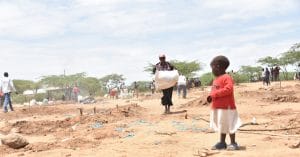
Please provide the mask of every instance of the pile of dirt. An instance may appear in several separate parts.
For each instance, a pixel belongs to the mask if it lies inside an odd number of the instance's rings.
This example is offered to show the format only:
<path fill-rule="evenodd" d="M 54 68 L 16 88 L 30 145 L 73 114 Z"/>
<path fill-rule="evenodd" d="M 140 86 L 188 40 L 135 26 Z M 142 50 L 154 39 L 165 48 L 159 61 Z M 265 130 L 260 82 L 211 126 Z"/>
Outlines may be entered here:
<path fill-rule="evenodd" d="M 272 95 L 272 96 L 264 98 L 263 99 L 263 100 L 277 102 L 291 102 L 295 103 L 299 102 L 299 98 L 295 96 L 289 95 Z"/>
<path fill-rule="evenodd" d="M 199 98 L 194 100 L 193 100 L 181 105 L 180 106 L 179 108 L 196 107 L 199 107 L 209 105 L 209 104 L 206 99 L 207 98 Z"/>
<path fill-rule="evenodd" d="M 25 117 L 44 116 L 46 112 L 47 115 L 59 115 L 68 114 L 76 112 L 76 109 L 72 108 L 70 105 L 70 107 L 67 105 L 63 105 L 65 106 L 39 106 L 23 107 L 14 111 L 15 112 L 10 112 L 6 114 L 0 114 L 0 119 L 4 119 L 8 120 L 15 119 L 17 116 L 18 118 Z M 63 111 L 60 107 L 64 108 Z"/>
<path fill-rule="evenodd" d="M 276 117 L 280 116 L 284 116 L 293 114 L 293 109 L 287 108 L 289 109 L 285 109 L 280 111 L 270 111 L 270 112 L 265 115 L 267 116 Z"/>
<path fill-rule="evenodd" d="M 294 118 L 290 118 L 287 124 L 289 128 L 295 128 L 297 129 L 288 130 L 288 133 L 291 134 L 295 134 L 300 135 L 300 128 L 296 128 L 299 127 L 300 127 L 300 116 L 298 113 L 297 116 Z"/>
<path fill-rule="evenodd" d="M 256 97 L 261 96 L 267 93 L 264 91 L 263 92 L 259 91 L 241 91 L 243 92 L 239 92 L 239 95 L 243 97 Z"/>
<path fill-rule="evenodd" d="M 42 142 L 38 142 L 36 143 L 30 144 L 25 147 L 26 152 L 27 151 L 38 152 L 50 150 L 55 148 L 59 148 L 58 147 L 56 143 L 48 143 Z"/>
<path fill-rule="evenodd" d="M 88 149 L 100 144 L 100 141 L 93 141 L 88 139 L 87 140 L 85 136 L 81 137 L 79 137 L 68 140 L 64 142 L 61 142 L 57 144 L 58 148 L 74 149 L 74 150 L 79 148 L 82 149 Z"/>
<path fill-rule="evenodd" d="M 36 122 L 30 121 L 19 121 L 15 123 L 12 124 L 12 128 L 17 128 L 18 132 L 19 133 L 29 135 L 33 135 L 31 134 L 38 135 L 42 135 L 46 134 L 51 133 L 62 131 L 69 131 L 65 129 L 69 129 L 71 126 L 75 124 L 75 122 L 72 122 L 70 118 L 68 118 L 64 120 L 50 121 L 34 121 Z"/>
<path fill-rule="evenodd" d="M 25 121 L 27 120 L 18 121 L 14 123 L 7 123 L 4 127 L 0 128 L 0 131 L 5 134 L 8 134 L 13 129 L 17 130 L 16 132 L 21 134 L 32 135 L 43 135 L 51 133 L 61 132 L 68 131 L 72 131 L 72 126 L 73 126 L 79 123 L 82 124 L 89 125 L 93 123 L 98 122 L 99 124 L 103 124 L 115 122 L 119 121 L 124 119 L 124 117 L 137 117 L 141 116 L 145 109 L 136 104 L 129 104 L 131 105 L 127 105 L 106 110 L 99 113 L 94 114 L 90 115 L 85 115 L 73 117 L 70 117 L 63 120 L 50 121 L 46 120 L 36 121 Z"/>

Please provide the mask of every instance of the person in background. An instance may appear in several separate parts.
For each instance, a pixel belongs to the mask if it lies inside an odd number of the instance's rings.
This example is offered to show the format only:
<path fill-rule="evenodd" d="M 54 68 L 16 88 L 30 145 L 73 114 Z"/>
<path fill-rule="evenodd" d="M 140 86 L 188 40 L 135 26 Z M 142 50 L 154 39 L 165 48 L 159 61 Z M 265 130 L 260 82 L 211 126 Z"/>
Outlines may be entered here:
<path fill-rule="evenodd" d="M 266 78 L 265 74 L 266 74 L 264 69 L 262 69 L 261 78 L 263 82 L 263 84 L 264 86 L 266 82 Z"/>
<path fill-rule="evenodd" d="M 201 82 L 199 78 L 196 78 L 194 82 L 195 86 L 196 87 L 200 87 L 201 86 Z"/>
<path fill-rule="evenodd" d="M 271 85 L 270 84 L 270 72 L 268 68 L 266 68 L 265 71 L 265 81 L 267 86 Z"/>
<path fill-rule="evenodd" d="M 155 80 L 153 80 L 150 84 L 150 88 L 153 95 L 155 92 Z"/>
<path fill-rule="evenodd" d="M 193 82 L 194 82 L 193 78 L 187 78 L 187 89 L 191 89 L 193 86 Z"/>
<path fill-rule="evenodd" d="M 181 74 L 179 76 L 177 85 L 179 86 L 177 88 L 178 92 L 178 96 L 179 98 L 181 94 L 181 90 L 183 90 L 183 97 L 185 100 L 187 93 L 187 88 L 186 84 L 187 86 L 187 81 L 185 76 Z"/>
<path fill-rule="evenodd" d="M 210 127 L 219 132 L 220 134 L 220 141 L 216 145 L 211 148 L 214 150 L 219 150 L 223 149 L 234 150 L 238 150 L 239 147 L 236 141 L 236 135 L 235 133 L 241 125 L 241 122 L 239 118 L 235 103 L 234 94 L 234 82 L 231 76 L 224 71 L 229 67 L 230 63 L 227 57 L 223 56 L 218 56 L 213 59 L 211 63 L 212 73 L 214 74 L 215 78 L 213 82 L 213 86 L 210 94 L 207 98 L 208 103 L 212 102 L 212 109 L 210 119 Z M 226 141 L 226 134 L 229 134 L 231 140 L 231 144 L 227 146 Z"/>
<path fill-rule="evenodd" d="M 3 104 L 4 104 L 4 93 L 0 90 L 0 108 L 3 107 Z M 0 82 L 1 83 L 1 82 Z M 0 85 L 1 85 L 1 84 Z"/>
<path fill-rule="evenodd" d="M 170 88 L 162 90 L 163 92 L 163 97 L 161 99 L 161 103 L 164 107 L 165 105 L 165 114 L 167 114 L 171 113 L 170 111 L 170 107 L 173 106 L 172 97 L 173 91 L 173 87 L 170 87 Z M 156 71 L 170 71 L 174 70 L 174 66 L 168 62 L 166 60 L 166 56 L 163 54 L 162 53 L 159 57 L 160 62 L 156 64 L 154 68 L 153 69 L 153 73 L 154 75 Z"/>
<path fill-rule="evenodd" d="M 278 67 L 277 65 L 274 70 L 275 80 L 275 81 L 279 81 L 280 69 L 279 65 Z"/>
<path fill-rule="evenodd" d="M 271 81 L 274 81 L 274 68 L 272 66 L 270 70 L 271 76 Z"/>
<path fill-rule="evenodd" d="M 69 86 L 71 85 L 67 85 L 66 90 L 65 88 L 65 93 L 64 97 L 65 95 L 65 100 L 68 101 L 72 100 L 71 99 L 72 93 L 72 87 Z"/>
<path fill-rule="evenodd" d="M 76 102 L 78 102 L 78 96 L 80 92 L 80 90 L 76 84 L 73 88 L 74 100 Z"/>
<path fill-rule="evenodd" d="M 6 71 L 4 74 L 4 77 L 1 83 L 1 92 L 3 93 L 4 97 L 3 112 L 6 113 L 8 112 L 8 106 L 9 106 L 11 111 L 14 111 L 12 104 L 11 98 L 11 94 L 12 92 L 16 92 L 17 93 L 12 80 L 9 77 L 9 75 Z"/>
<path fill-rule="evenodd" d="M 138 83 L 135 81 L 133 85 L 134 87 L 134 94 L 138 99 L 139 94 L 138 87 Z"/>
<path fill-rule="evenodd" d="M 125 87 L 126 89 L 125 82 L 123 82 L 119 85 L 121 86 L 119 87 L 121 92 L 124 92 Z"/>

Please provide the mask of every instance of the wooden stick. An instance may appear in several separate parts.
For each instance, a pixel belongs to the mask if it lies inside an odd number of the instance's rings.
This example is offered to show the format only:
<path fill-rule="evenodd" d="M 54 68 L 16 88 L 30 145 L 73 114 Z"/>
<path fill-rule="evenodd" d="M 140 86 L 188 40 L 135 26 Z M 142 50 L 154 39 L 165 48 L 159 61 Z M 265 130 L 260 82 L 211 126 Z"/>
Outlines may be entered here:
<path fill-rule="evenodd" d="M 275 136 L 286 137 L 299 137 L 300 139 L 300 135 L 287 135 L 281 134 L 267 133 L 256 132 L 252 132 L 248 131 L 250 132 L 246 131 L 248 132 L 238 132 L 241 133 L 250 134 L 265 135 Z"/>
<path fill-rule="evenodd" d="M 96 107 L 94 107 L 93 112 L 94 110 L 94 114 L 96 114 Z"/>
<path fill-rule="evenodd" d="M 299 127 L 286 128 L 276 129 L 239 129 L 239 131 L 283 131 L 296 129 L 300 129 L 300 125 Z"/>
<path fill-rule="evenodd" d="M 186 110 L 185 119 L 188 119 L 188 115 Z"/>
<path fill-rule="evenodd" d="M 82 108 L 78 108 L 79 111 L 81 116 L 83 115 L 83 109 Z"/>

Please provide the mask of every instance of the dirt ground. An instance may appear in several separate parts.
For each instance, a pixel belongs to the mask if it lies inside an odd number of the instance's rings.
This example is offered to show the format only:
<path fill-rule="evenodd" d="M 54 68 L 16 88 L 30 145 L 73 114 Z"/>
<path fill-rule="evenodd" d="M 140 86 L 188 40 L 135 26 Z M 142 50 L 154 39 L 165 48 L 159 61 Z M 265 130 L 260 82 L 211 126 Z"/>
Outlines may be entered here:
<path fill-rule="evenodd" d="M 190 157 L 203 155 L 216 157 L 223 156 L 237 157 L 244 156 L 251 157 L 260 156 L 278 156 L 293 157 L 300 156 L 300 148 L 293 149 L 289 146 L 300 142 L 300 81 L 292 81 L 279 83 L 274 83 L 269 87 L 263 87 L 261 83 L 242 84 L 235 87 L 235 94 L 239 115 L 245 125 L 237 133 L 237 141 L 242 149 L 238 151 L 211 151 L 210 148 L 219 140 L 219 135 L 210 130 L 207 120 L 209 120 L 210 107 L 205 101 L 208 92 L 207 88 L 190 90 L 187 99 L 178 98 L 174 91 L 174 104 L 172 108 L 173 114 L 163 115 L 163 108 L 160 104 L 161 92 L 154 95 L 144 94 L 138 98 L 122 100 L 112 100 L 99 98 L 97 104 L 86 105 L 76 104 L 60 104 L 49 106 L 36 106 L 32 107 L 16 106 L 16 112 L 0 113 L 0 138 L 9 133 L 17 133 L 28 139 L 30 144 L 24 148 L 15 150 L 0 144 L 0 156 L 60 157 L 94 156 L 117 157 Z M 259 125 L 250 125 L 254 118 Z M 82 108 L 83 112 L 81 117 L 78 108 Z"/>

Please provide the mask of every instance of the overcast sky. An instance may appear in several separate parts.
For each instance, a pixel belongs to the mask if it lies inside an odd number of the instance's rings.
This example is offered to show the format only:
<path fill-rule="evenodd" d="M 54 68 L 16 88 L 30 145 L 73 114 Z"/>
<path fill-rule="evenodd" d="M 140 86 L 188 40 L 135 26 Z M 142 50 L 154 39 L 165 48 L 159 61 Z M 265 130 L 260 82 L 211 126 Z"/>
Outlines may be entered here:
<path fill-rule="evenodd" d="M 300 42 L 300 0 L 175 0 L 48 0 L 0 0 L 0 72 L 8 71 L 12 78 L 36 80 L 41 76 L 55 74 L 62 74 L 65 68 L 67 74 L 85 72 L 90 76 L 100 77 L 108 74 L 115 73 L 123 74 L 129 82 L 136 80 L 147 80 L 151 79 L 150 75 L 142 71 L 149 62 L 154 63 L 158 61 L 158 56 L 161 52 L 166 54 L 168 60 L 174 59 L 181 60 L 198 60 L 206 64 L 202 72 L 209 71 L 209 62 L 214 56 L 222 54 L 228 56 L 231 61 L 230 69 L 236 70 L 242 65 L 255 65 L 257 59 L 268 55 L 275 56 L 285 51 L 296 42 Z"/>

